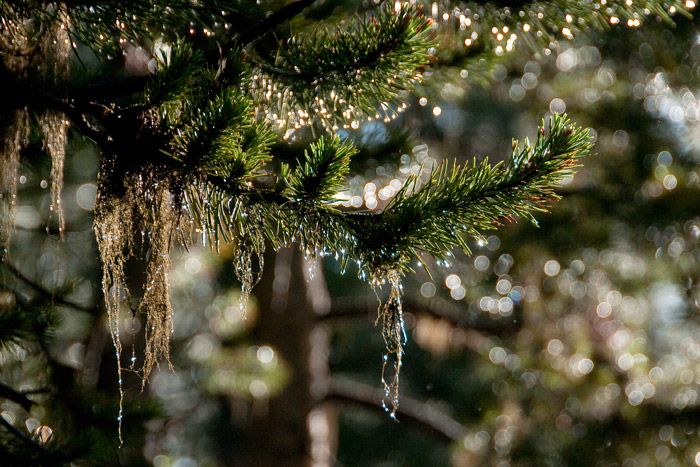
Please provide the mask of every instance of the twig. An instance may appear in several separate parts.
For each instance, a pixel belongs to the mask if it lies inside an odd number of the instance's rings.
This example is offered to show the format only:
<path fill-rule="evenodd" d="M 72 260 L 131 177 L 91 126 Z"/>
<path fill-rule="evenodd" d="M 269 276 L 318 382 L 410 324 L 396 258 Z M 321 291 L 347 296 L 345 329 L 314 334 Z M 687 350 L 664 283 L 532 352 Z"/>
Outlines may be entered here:
<path fill-rule="evenodd" d="M 466 433 L 466 428 L 454 419 L 425 403 L 402 396 L 397 412 L 398 416 L 402 421 L 410 422 L 441 436 L 450 441 L 461 441 Z M 327 399 L 357 404 L 368 408 L 384 410 L 381 403 L 384 396 L 384 390 L 364 384 L 345 380 L 331 379 Z"/>
<path fill-rule="evenodd" d="M 53 465 L 59 462 L 57 455 L 51 452 L 44 447 L 32 440 L 32 438 L 23 433 L 7 421 L 4 417 L 0 415 L 0 424 L 6 428 L 11 433 L 22 440 L 27 445 L 39 455 L 42 460 L 47 462 L 47 465 Z"/>
<path fill-rule="evenodd" d="M 29 411 L 34 403 L 34 402 L 27 398 L 25 394 L 21 393 L 10 387 L 0 383 L 0 397 L 8 399 L 20 405 L 25 411 Z"/>
<path fill-rule="evenodd" d="M 447 322 L 451 325 L 461 329 L 466 334 L 462 346 L 476 353 L 480 353 L 489 339 L 488 334 L 495 334 L 506 331 L 510 327 L 499 327 L 487 326 L 466 322 L 464 317 L 457 314 L 465 315 L 463 311 L 459 313 L 448 305 L 442 304 L 438 301 L 433 300 L 426 304 L 419 304 L 408 301 L 403 304 L 403 311 L 417 315 L 428 315 Z M 335 311 L 317 318 L 321 321 L 336 320 L 350 318 L 368 317 L 372 320 L 376 319 L 376 309 L 353 304 L 345 307 L 339 307 L 337 298 L 331 308 Z"/>
<path fill-rule="evenodd" d="M 33 289 L 43 295 L 51 299 L 52 303 L 63 305 L 78 310 L 93 314 L 100 309 L 97 306 L 90 308 L 75 303 L 53 293 L 53 292 L 46 289 L 26 276 L 20 271 L 10 262 L 7 256 L 5 260 L 0 262 L 0 265 L 3 265 L 18 278 L 23 282 L 29 285 Z"/>
<path fill-rule="evenodd" d="M 240 35 L 237 42 L 243 46 L 247 45 L 262 37 L 277 26 L 291 19 L 302 12 L 306 8 L 312 4 L 315 0 L 301 0 L 288 4 L 246 30 Z"/>
<path fill-rule="evenodd" d="M 29 105 L 36 105 L 40 107 L 54 109 L 64 113 L 80 130 L 83 135 L 93 140 L 100 145 L 106 145 L 107 137 L 89 125 L 84 118 L 85 114 L 100 119 L 105 109 L 98 104 L 72 99 L 70 101 L 54 95 L 32 84 L 19 81 L 7 73 L 0 73 L 0 82 L 7 90 L 8 99 L 5 104 L 9 107 L 23 107 Z"/>
<path fill-rule="evenodd" d="M 425 303 L 421 303 L 408 299 L 403 302 L 403 311 L 416 315 L 425 314 L 446 321 L 452 325 L 478 334 L 487 333 L 497 333 L 505 331 L 511 328 L 512 323 L 508 322 L 506 326 L 498 324 L 493 325 L 474 322 L 466 318 L 466 310 L 459 309 L 445 300 L 434 299 Z M 331 320 L 347 318 L 354 318 L 364 316 L 373 316 L 376 312 L 376 307 L 363 306 L 357 303 L 353 297 L 346 301 L 336 298 L 333 303 L 332 312 L 318 318 L 325 320 Z"/>
<path fill-rule="evenodd" d="M 32 394 L 36 394 L 51 393 L 53 389 L 46 387 L 42 387 L 40 388 L 30 389 L 21 391 L 21 394 L 28 395 Z"/>
<path fill-rule="evenodd" d="M 125 76 L 117 76 L 104 78 L 88 84 L 79 90 L 75 90 L 71 97 L 77 100 L 83 101 L 101 100 L 112 99 L 140 92 L 142 92 L 151 79 L 151 75 L 127 75 Z"/>

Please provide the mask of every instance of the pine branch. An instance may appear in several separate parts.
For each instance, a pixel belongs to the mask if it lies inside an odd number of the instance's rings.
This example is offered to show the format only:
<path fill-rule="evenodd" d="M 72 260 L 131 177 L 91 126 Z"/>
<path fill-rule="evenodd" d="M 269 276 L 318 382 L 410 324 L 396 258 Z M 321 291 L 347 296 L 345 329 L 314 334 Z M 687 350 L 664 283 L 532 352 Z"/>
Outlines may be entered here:
<path fill-rule="evenodd" d="M 469 254 L 466 238 L 481 236 L 481 232 L 493 228 L 504 220 L 513 221 L 518 215 L 536 224 L 533 213 L 546 210 L 548 203 L 559 198 L 553 190 L 563 178 L 578 166 L 576 161 L 590 152 L 591 142 L 585 130 L 571 127 L 566 117 L 556 116 L 551 119 L 549 131 L 542 127 L 534 147 L 527 141 L 519 152 L 516 142 L 508 167 L 500 163 L 493 166 L 486 160 L 463 168 L 455 165 L 451 169 L 445 164 L 434 170 L 425 186 L 419 187 L 417 177 L 411 177 L 380 215 L 352 225 L 353 233 L 358 243 L 354 256 L 360 257 L 372 272 L 388 267 L 410 271 L 409 261 L 419 259 L 418 251 L 424 251 L 440 259 L 454 247 L 459 247 Z"/>
<path fill-rule="evenodd" d="M 215 156 L 217 150 L 235 151 L 235 147 L 229 147 L 218 140 L 231 132 L 236 133 L 246 130 L 251 123 L 246 100 L 241 98 L 240 93 L 234 89 L 229 88 L 205 104 L 204 108 L 194 107 L 200 102 L 195 102 L 180 106 L 171 112 L 165 111 L 165 119 L 169 127 L 174 133 L 171 145 L 173 149 L 173 157 L 186 166 L 190 171 L 201 167 L 210 158 Z M 171 113 L 173 114 L 172 121 L 168 122 Z M 225 178 L 229 174 L 222 174 Z"/>
<path fill-rule="evenodd" d="M 309 204 L 308 198 L 293 196 L 283 190 L 257 190 L 251 186 L 231 190 L 224 177 L 211 174 L 207 180 L 231 195 L 245 195 L 245 200 L 262 214 L 268 226 L 261 226 L 274 244 L 279 244 L 278 234 L 295 237 L 307 251 L 320 248 L 324 253 L 336 252 L 343 258 L 343 269 L 350 258 L 357 261 L 361 276 L 375 280 L 390 270 L 411 271 L 411 261 L 419 260 L 419 252 L 426 252 L 439 259 L 444 259 L 447 252 L 459 247 L 470 253 L 466 240 L 470 237 L 481 237 L 483 231 L 492 229 L 504 221 L 522 217 L 536 224 L 533 213 L 546 211 L 548 204 L 559 198 L 554 190 L 564 177 L 573 173 L 578 160 L 589 153 L 592 144 L 586 130 L 571 126 L 565 116 L 554 116 L 550 122 L 549 129 L 540 128 L 537 142 L 532 146 L 527 140 L 521 149 L 516 143 L 509 164 L 500 163 L 493 166 L 486 160 L 463 167 L 443 165 L 434 171 L 425 185 L 419 188 L 417 177 L 411 178 L 383 212 L 362 214 L 344 212 L 329 202 Z M 221 202 L 227 198 L 220 194 Z M 297 175 L 304 172 L 300 167 Z"/>
<path fill-rule="evenodd" d="M 199 50 L 194 50 L 191 44 L 179 39 L 172 45 L 169 56 L 162 49 L 159 57 L 155 57 L 158 64 L 155 73 L 150 76 L 145 95 L 145 101 L 152 105 L 162 105 L 166 103 L 184 103 L 197 87 L 202 84 L 205 61 L 203 55 Z"/>
<path fill-rule="evenodd" d="M 331 203 L 335 194 L 339 191 L 346 175 L 349 171 L 349 161 L 357 152 L 351 144 L 341 142 L 339 137 L 335 136 L 329 140 L 320 139 L 317 143 L 312 144 L 310 150 L 305 152 L 305 165 L 300 164 L 289 179 L 288 184 L 288 196 L 301 202 Z"/>
<path fill-rule="evenodd" d="M 260 69 L 253 82 L 256 99 L 267 106 L 276 106 L 277 119 L 282 126 L 297 127 L 302 126 L 312 118 L 329 128 L 337 128 L 365 118 L 389 119 L 395 115 L 399 106 L 396 97 L 400 91 L 410 88 L 423 77 L 418 71 L 428 63 L 427 49 L 434 44 L 430 38 L 429 23 L 415 7 L 404 6 L 398 11 L 386 6 L 377 16 L 367 21 L 356 19 L 345 28 L 334 31 L 322 30 L 307 36 L 294 36 L 280 45 L 275 62 L 257 59 Z"/>
<path fill-rule="evenodd" d="M 154 39 L 162 35 L 167 41 L 179 36 L 189 35 L 193 32 L 213 31 L 215 23 L 227 23 L 227 17 L 240 13 L 236 2 L 193 2 L 189 0 L 172 0 L 168 2 L 114 2 L 109 0 L 79 1 L 68 2 L 68 12 L 72 22 L 76 39 L 96 49 L 121 53 L 122 43 L 127 42 L 139 43 L 146 38 Z"/>
<path fill-rule="evenodd" d="M 461 442 L 467 431 L 465 427 L 452 418 L 427 404 L 410 398 L 402 397 L 400 406 L 397 411 L 397 419 L 411 423 L 419 427 L 444 438 L 449 441 Z M 330 382 L 327 398 L 331 400 L 356 404 L 372 409 L 378 409 L 385 412 L 380 400 L 385 396 L 383 390 L 360 383 L 334 378 Z"/>

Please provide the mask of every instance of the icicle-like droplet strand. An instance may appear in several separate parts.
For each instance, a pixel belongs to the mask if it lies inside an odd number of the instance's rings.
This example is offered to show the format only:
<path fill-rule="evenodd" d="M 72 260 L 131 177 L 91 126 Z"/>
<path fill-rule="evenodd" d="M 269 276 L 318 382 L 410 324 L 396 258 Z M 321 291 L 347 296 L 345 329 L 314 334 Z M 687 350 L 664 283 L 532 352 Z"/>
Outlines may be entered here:
<path fill-rule="evenodd" d="M 260 279 L 264 265 L 263 254 L 265 250 L 265 245 L 263 235 L 255 230 L 251 230 L 248 236 L 239 238 L 239 243 L 234 261 L 234 267 L 237 278 L 241 283 L 241 293 L 239 299 L 239 309 L 244 320 L 246 318 L 247 310 L 247 306 L 252 289 Z M 253 269 L 253 258 L 255 255 L 258 258 L 259 266 L 257 273 Z"/>
<path fill-rule="evenodd" d="M 382 377 L 382 382 L 384 389 L 384 397 L 381 404 L 393 419 L 399 406 L 398 398 L 399 390 L 399 378 L 402 365 L 402 358 L 404 351 L 404 346 L 407 340 L 404 323 L 402 305 L 403 288 L 401 282 L 401 277 L 398 271 L 391 271 L 387 277 L 391 287 L 389 298 L 380 306 L 376 323 L 381 322 L 383 336 L 386 348 L 383 356 Z M 392 382 L 387 382 L 390 378 Z"/>

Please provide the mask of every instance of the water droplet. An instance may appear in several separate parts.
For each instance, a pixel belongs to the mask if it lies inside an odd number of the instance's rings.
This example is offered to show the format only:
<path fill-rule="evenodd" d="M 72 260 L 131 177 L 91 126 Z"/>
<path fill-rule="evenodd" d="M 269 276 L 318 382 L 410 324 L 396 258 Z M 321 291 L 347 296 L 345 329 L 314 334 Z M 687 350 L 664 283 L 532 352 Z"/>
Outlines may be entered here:
<path fill-rule="evenodd" d="M 51 441 L 53 436 L 53 432 L 52 428 L 46 425 L 39 425 L 34 432 L 34 435 L 40 444 L 45 444 Z"/>

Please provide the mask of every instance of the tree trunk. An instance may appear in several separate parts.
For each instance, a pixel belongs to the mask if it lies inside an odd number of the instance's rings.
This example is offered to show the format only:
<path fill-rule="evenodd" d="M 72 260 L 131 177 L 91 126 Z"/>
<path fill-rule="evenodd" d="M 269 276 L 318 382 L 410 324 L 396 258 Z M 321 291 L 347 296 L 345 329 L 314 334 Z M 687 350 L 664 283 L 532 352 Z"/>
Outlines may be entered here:
<path fill-rule="evenodd" d="M 329 372 L 328 368 L 329 332 L 326 326 L 317 324 L 317 316 L 329 312 L 330 300 L 322 275 L 322 265 L 314 266 L 311 260 L 305 259 L 298 247 L 294 246 L 265 255 L 265 268 L 261 282 L 256 288 L 259 312 L 256 330 L 256 341 L 261 345 L 270 345 L 290 372 L 286 387 L 279 394 L 254 406 L 247 434 L 247 450 L 251 455 L 247 465 L 256 466 L 320 467 L 332 465 L 335 451 L 336 428 L 329 408 L 319 405 L 324 400 L 328 390 Z"/>

